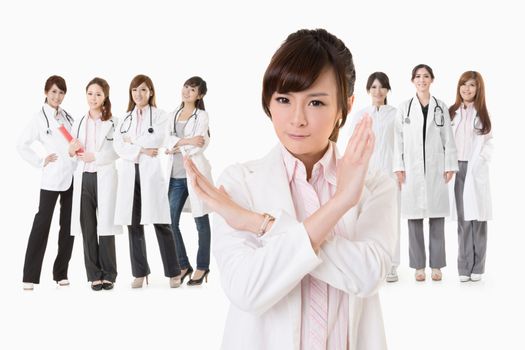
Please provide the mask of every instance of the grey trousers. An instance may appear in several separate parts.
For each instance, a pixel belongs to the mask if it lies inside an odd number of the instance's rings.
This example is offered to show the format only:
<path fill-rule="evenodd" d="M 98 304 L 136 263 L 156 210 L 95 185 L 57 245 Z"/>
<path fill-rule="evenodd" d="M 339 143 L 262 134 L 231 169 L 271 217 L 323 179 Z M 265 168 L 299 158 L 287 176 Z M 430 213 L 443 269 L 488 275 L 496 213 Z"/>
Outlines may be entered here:
<path fill-rule="evenodd" d="M 487 240 L 487 222 L 474 220 L 468 221 L 464 221 L 464 208 L 463 197 L 465 178 L 468 165 L 468 161 L 459 161 L 459 171 L 456 175 L 455 180 L 455 193 L 458 221 L 458 269 L 459 275 L 469 276 L 473 273 L 478 274 L 484 273 L 485 267 Z"/>
<path fill-rule="evenodd" d="M 429 264 L 431 268 L 441 268 L 446 266 L 445 239 L 444 234 L 444 218 L 429 218 Z M 423 223 L 423 219 L 408 219 L 409 243 L 409 263 L 411 268 L 418 269 L 426 268 L 426 260 L 424 236 Z"/>
<path fill-rule="evenodd" d="M 117 274 L 117 269 L 115 245 L 115 236 L 102 236 L 98 237 L 97 230 L 97 173 L 92 173 L 84 172 L 82 179 L 81 198 L 80 219 L 83 241 L 84 259 L 88 281 L 106 280 L 111 282 L 115 282 Z"/>

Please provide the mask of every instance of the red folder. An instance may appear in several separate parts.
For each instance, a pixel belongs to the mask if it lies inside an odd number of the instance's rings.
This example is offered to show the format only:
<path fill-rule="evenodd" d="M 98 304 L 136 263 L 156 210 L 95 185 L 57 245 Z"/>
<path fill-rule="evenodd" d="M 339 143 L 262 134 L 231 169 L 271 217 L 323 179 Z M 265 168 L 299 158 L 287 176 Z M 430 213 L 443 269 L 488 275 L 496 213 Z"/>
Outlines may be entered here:
<path fill-rule="evenodd" d="M 68 143 L 72 141 L 73 139 L 73 138 L 66 128 L 65 129 L 64 125 L 60 125 L 58 129 L 68 142 Z M 76 151 L 76 154 L 83 153 L 84 151 L 84 149 L 82 147 Z"/>

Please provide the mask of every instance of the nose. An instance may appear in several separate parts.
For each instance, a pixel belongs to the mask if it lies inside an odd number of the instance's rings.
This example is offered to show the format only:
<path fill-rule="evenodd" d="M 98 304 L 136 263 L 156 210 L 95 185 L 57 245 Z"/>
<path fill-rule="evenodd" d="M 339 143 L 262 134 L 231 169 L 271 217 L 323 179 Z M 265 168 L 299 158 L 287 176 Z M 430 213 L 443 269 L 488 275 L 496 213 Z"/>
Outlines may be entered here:
<path fill-rule="evenodd" d="M 293 126 L 298 127 L 302 127 L 307 125 L 308 124 L 307 120 L 306 115 L 303 108 L 301 106 L 297 105 L 293 108 L 291 119 L 290 121 Z"/>

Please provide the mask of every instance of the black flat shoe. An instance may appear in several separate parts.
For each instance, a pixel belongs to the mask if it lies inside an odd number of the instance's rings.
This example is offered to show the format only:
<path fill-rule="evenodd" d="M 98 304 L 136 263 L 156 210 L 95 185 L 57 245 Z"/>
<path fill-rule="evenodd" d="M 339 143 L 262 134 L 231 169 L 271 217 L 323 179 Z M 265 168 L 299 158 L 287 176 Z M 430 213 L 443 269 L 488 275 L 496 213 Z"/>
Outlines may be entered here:
<path fill-rule="evenodd" d="M 98 284 L 93 284 L 92 282 L 91 287 L 91 289 L 95 291 L 99 291 L 102 290 L 103 286 L 103 284 L 102 283 Z"/>
<path fill-rule="evenodd" d="M 208 268 L 207 270 L 205 270 L 203 275 L 198 279 L 190 279 L 187 284 L 187 285 L 191 286 L 198 285 L 202 285 L 204 279 L 205 280 L 207 284 L 208 280 L 208 275 L 210 271 Z"/>
<path fill-rule="evenodd" d="M 194 271 L 192 267 L 190 266 L 189 266 L 184 274 L 182 275 L 181 280 L 181 284 L 185 283 L 184 282 L 184 279 L 187 277 L 191 279 L 191 275 L 193 272 Z"/>
<path fill-rule="evenodd" d="M 109 290 L 113 289 L 114 285 L 114 283 L 110 282 L 103 282 L 102 284 L 102 288 L 105 290 Z"/>

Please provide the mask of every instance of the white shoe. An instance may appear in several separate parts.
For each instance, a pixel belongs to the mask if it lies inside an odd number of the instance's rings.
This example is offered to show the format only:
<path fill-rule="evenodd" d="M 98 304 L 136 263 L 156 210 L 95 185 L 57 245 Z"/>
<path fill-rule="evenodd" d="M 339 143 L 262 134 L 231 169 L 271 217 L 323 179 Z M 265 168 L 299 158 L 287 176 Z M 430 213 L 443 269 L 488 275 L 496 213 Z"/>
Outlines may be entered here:
<path fill-rule="evenodd" d="M 34 290 L 34 285 L 35 284 L 31 283 L 24 282 L 23 285 L 23 290 Z"/>
<path fill-rule="evenodd" d="M 397 270 L 397 266 L 393 265 L 395 266 L 392 266 L 391 270 L 386 276 L 386 281 L 389 282 L 397 282 L 399 278 L 398 277 Z"/>
<path fill-rule="evenodd" d="M 471 279 L 470 278 L 469 276 L 461 275 L 459 277 L 460 282 L 467 282 Z"/>
<path fill-rule="evenodd" d="M 70 283 L 67 279 L 63 279 L 59 281 L 57 281 L 57 284 L 60 286 L 69 286 L 70 284 Z"/>
<path fill-rule="evenodd" d="M 179 276 L 171 277 L 169 280 L 170 289 L 171 288 L 176 288 L 180 287 L 181 283 L 181 275 L 177 275 Z"/>
<path fill-rule="evenodd" d="M 474 282 L 480 281 L 482 278 L 482 274 L 476 274 L 472 273 L 470 277 L 470 279 Z"/>
<path fill-rule="evenodd" d="M 145 277 L 136 277 L 132 282 L 131 287 L 134 288 L 142 288 L 145 280 L 147 286 L 148 284 L 148 276 L 143 276 Z"/>

